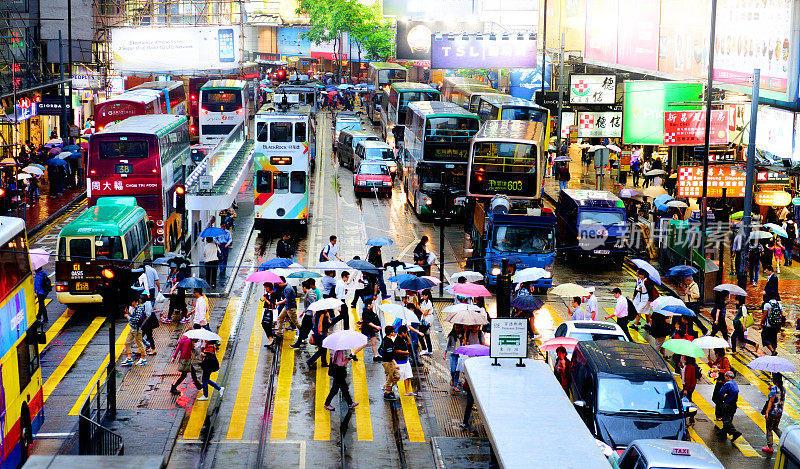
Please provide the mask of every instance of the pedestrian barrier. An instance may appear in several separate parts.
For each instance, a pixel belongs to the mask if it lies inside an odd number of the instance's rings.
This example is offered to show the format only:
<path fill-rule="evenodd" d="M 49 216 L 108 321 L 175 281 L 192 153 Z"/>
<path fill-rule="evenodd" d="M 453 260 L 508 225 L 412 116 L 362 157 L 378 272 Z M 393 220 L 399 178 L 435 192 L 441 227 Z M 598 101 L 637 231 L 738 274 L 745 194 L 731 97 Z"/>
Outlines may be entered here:
<path fill-rule="evenodd" d="M 88 396 L 79 413 L 78 430 L 78 455 L 92 455 L 115 456 L 124 454 L 124 447 L 123 438 L 118 434 L 101 425 L 108 412 L 108 403 L 106 399 L 107 379 L 96 381 L 94 396 Z"/>

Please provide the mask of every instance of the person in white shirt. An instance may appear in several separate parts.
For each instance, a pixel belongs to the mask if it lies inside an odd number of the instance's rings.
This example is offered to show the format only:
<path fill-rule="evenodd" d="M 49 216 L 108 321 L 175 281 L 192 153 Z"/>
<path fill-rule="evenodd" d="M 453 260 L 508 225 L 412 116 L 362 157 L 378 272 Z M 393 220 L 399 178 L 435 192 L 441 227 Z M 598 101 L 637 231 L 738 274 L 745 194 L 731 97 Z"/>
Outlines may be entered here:
<path fill-rule="evenodd" d="M 329 242 L 321 252 L 319 262 L 327 261 L 331 261 L 335 259 L 341 261 L 341 258 L 338 256 L 339 248 L 337 244 L 337 236 L 333 235 L 329 237 Z"/>
<path fill-rule="evenodd" d="M 203 249 L 204 256 L 205 274 L 206 280 L 211 287 L 216 289 L 217 272 L 219 261 L 220 250 L 213 237 L 207 237 Z"/>
<path fill-rule="evenodd" d="M 585 309 L 582 305 L 581 297 L 575 296 L 577 297 L 573 297 L 572 306 L 572 320 L 591 320 L 591 316 L 587 313 Z"/>
<path fill-rule="evenodd" d="M 620 288 L 613 288 L 612 293 L 616 300 L 615 308 L 613 316 L 617 318 L 617 323 L 622 329 L 629 341 L 633 341 L 628 329 L 628 324 L 631 318 L 629 308 L 629 299 L 623 295 Z M 613 315 L 605 316 L 606 321 L 610 319 Z"/>
<path fill-rule="evenodd" d="M 147 285 L 146 286 L 147 289 L 151 307 L 154 307 L 155 302 L 156 292 L 161 290 L 159 275 L 155 268 L 152 267 L 152 260 L 146 259 L 144 262 L 144 274 Z"/>
<path fill-rule="evenodd" d="M 587 287 L 586 289 L 590 294 L 584 299 L 586 313 L 591 316 L 591 320 L 596 320 L 598 316 L 598 301 L 595 295 L 595 287 Z"/>
<path fill-rule="evenodd" d="M 202 292 L 202 289 L 198 288 L 194 290 L 195 304 L 193 319 L 193 327 L 196 329 L 203 328 L 207 328 L 208 324 L 208 301 L 206 297 Z"/>
<path fill-rule="evenodd" d="M 331 321 L 331 326 L 337 322 L 342 320 L 344 329 L 349 329 L 349 310 L 346 304 L 346 298 L 348 283 L 350 275 L 347 271 L 342 271 L 340 278 L 336 281 L 335 290 L 335 298 L 341 300 L 342 304 L 339 310 L 339 315 Z"/>

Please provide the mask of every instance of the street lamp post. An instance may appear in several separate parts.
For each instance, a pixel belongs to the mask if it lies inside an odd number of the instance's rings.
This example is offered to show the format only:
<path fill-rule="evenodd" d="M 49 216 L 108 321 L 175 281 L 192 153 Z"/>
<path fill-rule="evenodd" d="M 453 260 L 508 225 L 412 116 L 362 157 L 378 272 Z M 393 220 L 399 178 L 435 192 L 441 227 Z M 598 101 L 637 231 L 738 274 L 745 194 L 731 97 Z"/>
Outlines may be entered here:
<path fill-rule="evenodd" d="M 546 46 L 546 27 L 547 5 L 547 0 L 544 0 L 544 7 L 542 15 L 542 59 L 541 68 L 541 90 L 542 102 L 544 102 L 545 80 Z"/>
<path fill-rule="evenodd" d="M 747 266 L 745 260 L 749 251 L 749 238 L 751 230 L 752 216 L 753 190 L 755 175 L 756 139 L 758 106 L 760 87 L 760 69 L 755 69 L 753 75 L 752 95 L 751 106 L 751 114 L 749 126 L 750 130 L 746 164 L 746 181 L 744 202 L 742 224 L 743 232 L 741 240 L 739 258 L 739 265 L 736 270 L 739 284 L 742 288 L 745 288 L 747 279 Z"/>

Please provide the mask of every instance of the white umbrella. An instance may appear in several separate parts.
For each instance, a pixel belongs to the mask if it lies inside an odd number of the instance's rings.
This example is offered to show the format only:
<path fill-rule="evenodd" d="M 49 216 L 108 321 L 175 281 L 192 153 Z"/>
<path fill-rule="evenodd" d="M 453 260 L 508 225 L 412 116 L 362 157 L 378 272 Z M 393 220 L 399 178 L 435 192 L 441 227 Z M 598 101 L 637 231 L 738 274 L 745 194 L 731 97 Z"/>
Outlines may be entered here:
<path fill-rule="evenodd" d="M 335 310 L 340 308 L 343 303 L 341 300 L 334 298 L 323 298 L 325 299 L 318 300 L 310 304 L 307 309 L 314 311 L 327 310 Z"/>
<path fill-rule="evenodd" d="M 420 321 L 414 312 L 406 308 L 400 304 L 388 303 L 390 304 L 384 304 L 378 305 L 378 309 L 385 314 L 389 314 L 393 316 L 397 319 L 401 319 L 403 323 L 416 322 Z"/>
<path fill-rule="evenodd" d="M 481 273 L 473 271 L 462 271 L 454 273 L 450 277 L 450 283 L 457 283 L 460 277 L 465 277 L 467 282 L 472 282 L 483 281 L 484 277 Z"/>
<path fill-rule="evenodd" d="M 337 260 L 333 260 L 329 261 L 325 261 L 318 263 L 315 267 L 315 269 L 322 270 L 352 270 L 352 268 L 344 262 Z"/>
<path fill-rule="evenodd" d="M 751 369 L 776 373 L 781 373 L 794 372 L 796 369 L 795 365 L 790 361 L 783 357 L 777 356 L 763 355 L 749 362 L 747 365 Z"/>
<path fill-rule="evenodd" d="M 36 248 L 29 251 L 30 260 L 32 269 L 35 270 L 49 263 L 50 258 L 50 254 L 45 250 L 41 248 Z"/>
<path fill-rule="evenodd" d="M 479 311 L 471 311 L 470 310 L 451 313 L 445 320 L 453 324 L 472 325 L 484 325 L 488 323 L 488 320 L 485 314 Z"/>
<path fill-rule="evenodd" d="M 323 339 L 322 346 L 325 348 L 332 350 L 352 350 L 357 349 L 366 345 L 368 338 L 363 334 L 353 330 L 340 330 L 330 334 L 325 338 Z"/>
<path fill-rule="evenodd" d="M 424 272 L 424 270 L 421 266 L 417 265 L 410 265 L 412 266 L 400 267 L 397 270 L 398 274 L 403 273 L 415 273 Z"/>
<path fill-rule="evenodd" d="M 45 173 L 42 169 L 35 166 L 27 166 L 21 170 L 27 173 L 39 176 L 41 176 Z"/>
<path fill-rule="evenodd" d="M 480 311 L 480 307 L 476 305 L 467 303 L 459 303 L 450 305 L 442 309 L 442 313 L 449 314 L 465 311 Z"/>
<path fill-rule="evenodd" d="M 575 145 L 579 148 L 591 148 L 592 146 L 592 145 L 585 143 Z"/>
<path fill-rule="evenodd" d="M 18 174 L 17 177 L 18 180 L 22 180 L 27 179 L 33 177 L 32 175 L 24 172 L 22 172 Z"/>
<path fill-rule="evenodd" d="M 691 342 L 696 345 L 702 349 L 707 349 L 726 348 L 731 347 L 725 339 L 713 336 L 706 335 L 698 338 Z"/>
<path fill-rule="evenodd" d="M 565 283 L 557 286 L 551 289 L 551 293 L 559 296 L 566 297 L 582 297 L 589 296 L 588 290 L 582 286 L 578 285 L 574 283 Z"/>
<path fill-rule="evenodd" d="M 46 143 L 51 144 L 62 144 L 63 142 L 63 140 L 59 138 L 55 138 L 57 139 L 52 139 L 47 141 Z"/>
<path fill-rule="evenodd" d="M 610 150 L 614 152 L 621 152 L 621 148 L 616 145 L 612 144 L 607 145 L 605 146 Z"/>
<path fill-rule="evenodd" d="M 194 339 L 208 341 L 221 341 L 222 339 L 219 335 L 215 333 L 203 328 L 197 329 L 191 329 L 183 334 L 183 335 L 191 339 Z"/>
<path fill-rule="evenodd" d="M 680 299 L 676 297 L 662 295 L 657 298 L 651 302 L 651 306 L 653 310 L 659 310 L 665 307 L 665 306 L 674 305 L 686 307 L 686 304 Z"/>
<path fill-rule="evenodd" d="M 588 151 L 591 152 L 598 151 L 596 150 L 606 149 L 606 147 L 602 145 L 593 145 L 588 148 Z"/>
<path fill-rule="evenodd" d="M 632 259 L 631 262 L 635 264 L 638 268 L 644 270 L 648 274 L 649 278 L 657 284 L 661 286 L 661 277 L 658 271 L 648 262 L 642 259 Z"/>
<path fill-rule="evenodd" d="M 750 239 L 752 240 L 771 239 L 774 235 L 771 233 L 764 231 L 756 230 L 758 231 L 753 231 L 750 235 Z"/>
<path fill-rule="evenodd" d="M 665 205 L 669 207 L 678 208 L 688 208 L 688 204 L 686 202 L 675 200 L 674 200 L 667 202 Z"/>
<path fill-rule="evenodd" d="M 667 175 L 666 171 L 659 169 L 654 169 L 646 172 L 645 173 L 646 176 L 658 176 Z"/>
<path fill-rule="evenodd" d="M 512 281 L 514 283 L 530 282 L 538 280 L 542 278 L 546 278 L 551 274 L 544 269 L 536 267 L 531 267 L 519 271 L 514 274 Z"/>
<path fill-rule="evenodd" d="M 747 296 L 747 292 L 743 289 L 737 285 L 731 284 L 721 284 L 713 288 L 714 291 L 725 291 L 732 295 L 739 296 Z"/>

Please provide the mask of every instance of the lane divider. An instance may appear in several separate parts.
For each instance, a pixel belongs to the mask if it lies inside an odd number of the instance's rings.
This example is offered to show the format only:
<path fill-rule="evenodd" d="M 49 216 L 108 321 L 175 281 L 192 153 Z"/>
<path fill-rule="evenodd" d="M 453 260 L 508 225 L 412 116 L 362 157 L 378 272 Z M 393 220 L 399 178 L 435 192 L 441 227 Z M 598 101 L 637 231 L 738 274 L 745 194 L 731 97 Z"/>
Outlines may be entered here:
<path fill-rule="evenodd" d="M 105 317 L 96 317 L 89 326 L 78 339 L 44 384 L 43 389 L 43 398 L 45 403 L 49 397 L 67 373 L 74 365 L 78 358 L 81 356 L 89 342 L 93 339 L 105 321 Z"/>
<path fill-rule="evenodd" d="M 357 435 L 357 441 L 373 441 L 373 431 L 371 419 L 369 393 L 366 375 L 364 352 L 361 350 L 356 355 L 359 361 L 351 361 L 353 389 L 353 397 L 354 401 L 360 403 L 355 409 L 355 415 Z M 359 321 L 359 317 L 355 308 L 350 308 L 350 322 L 354 325 Z M 371 350 L 369 343 L 365 350 Z"/>
<path fill-rule="evenodd" d="M 295 336 L 295 331 L 285 331 L 283 340 L 281 342 L 281 351 L 280 364 L 278 372 L 276 389 L 273 408 L 274 410 L 272 418 L 270 440 L 286 440 L 288 433 L 288 421 L 290 406 L 291 389 L 294 371 L 295 355 L 295 351 L 290 345 L 294 342 Z M 262 307 L 262 303 L 259 303 L 259 307 Z"/>
<path fill-rule="evenodd" d="M 226 439 L 242 439 L 244 432 L 246 421 L 252 395 L 252 390 L 255 378 L 256 370 L 262 345 L 262 338 L 263 332 L 260 326 L 261 322 L 261 316 L 256 312 L 254 320 L 249 343 L 238 386 L 238 390 L 234 406 L 232 412 Z"/>
<path fill-rule="evenodd" d="M 313 439 L 317 441 L 329 441 L 331 432 L 330 412 L 324 408 L 326 398 L 329 392 L 330 381 L 327 373 L 328 367 L 322 367 L 319 360 L 316 368 L 314 418 L 315 422 Z M 329 354 L 327 348 L 324 353 Z"/>
<path fill-rule="evenodd" d="M 86 400 L 93 397 L 96 392 L 96 383 L 101 380 L 105 379 L 107 375 L 107 369 L 109 362 L 109 353 L 104 358 L 99 367 L 86 386 L 71 409 L 68 415 L 75 416 L 79 415 L 80 410 Z M 130 330 L 130 326 L 126 324 L 121 333 L 115 342 L 115 351 L 114 364 L 119 359 L 124 349 L 124 344 Z"/>

